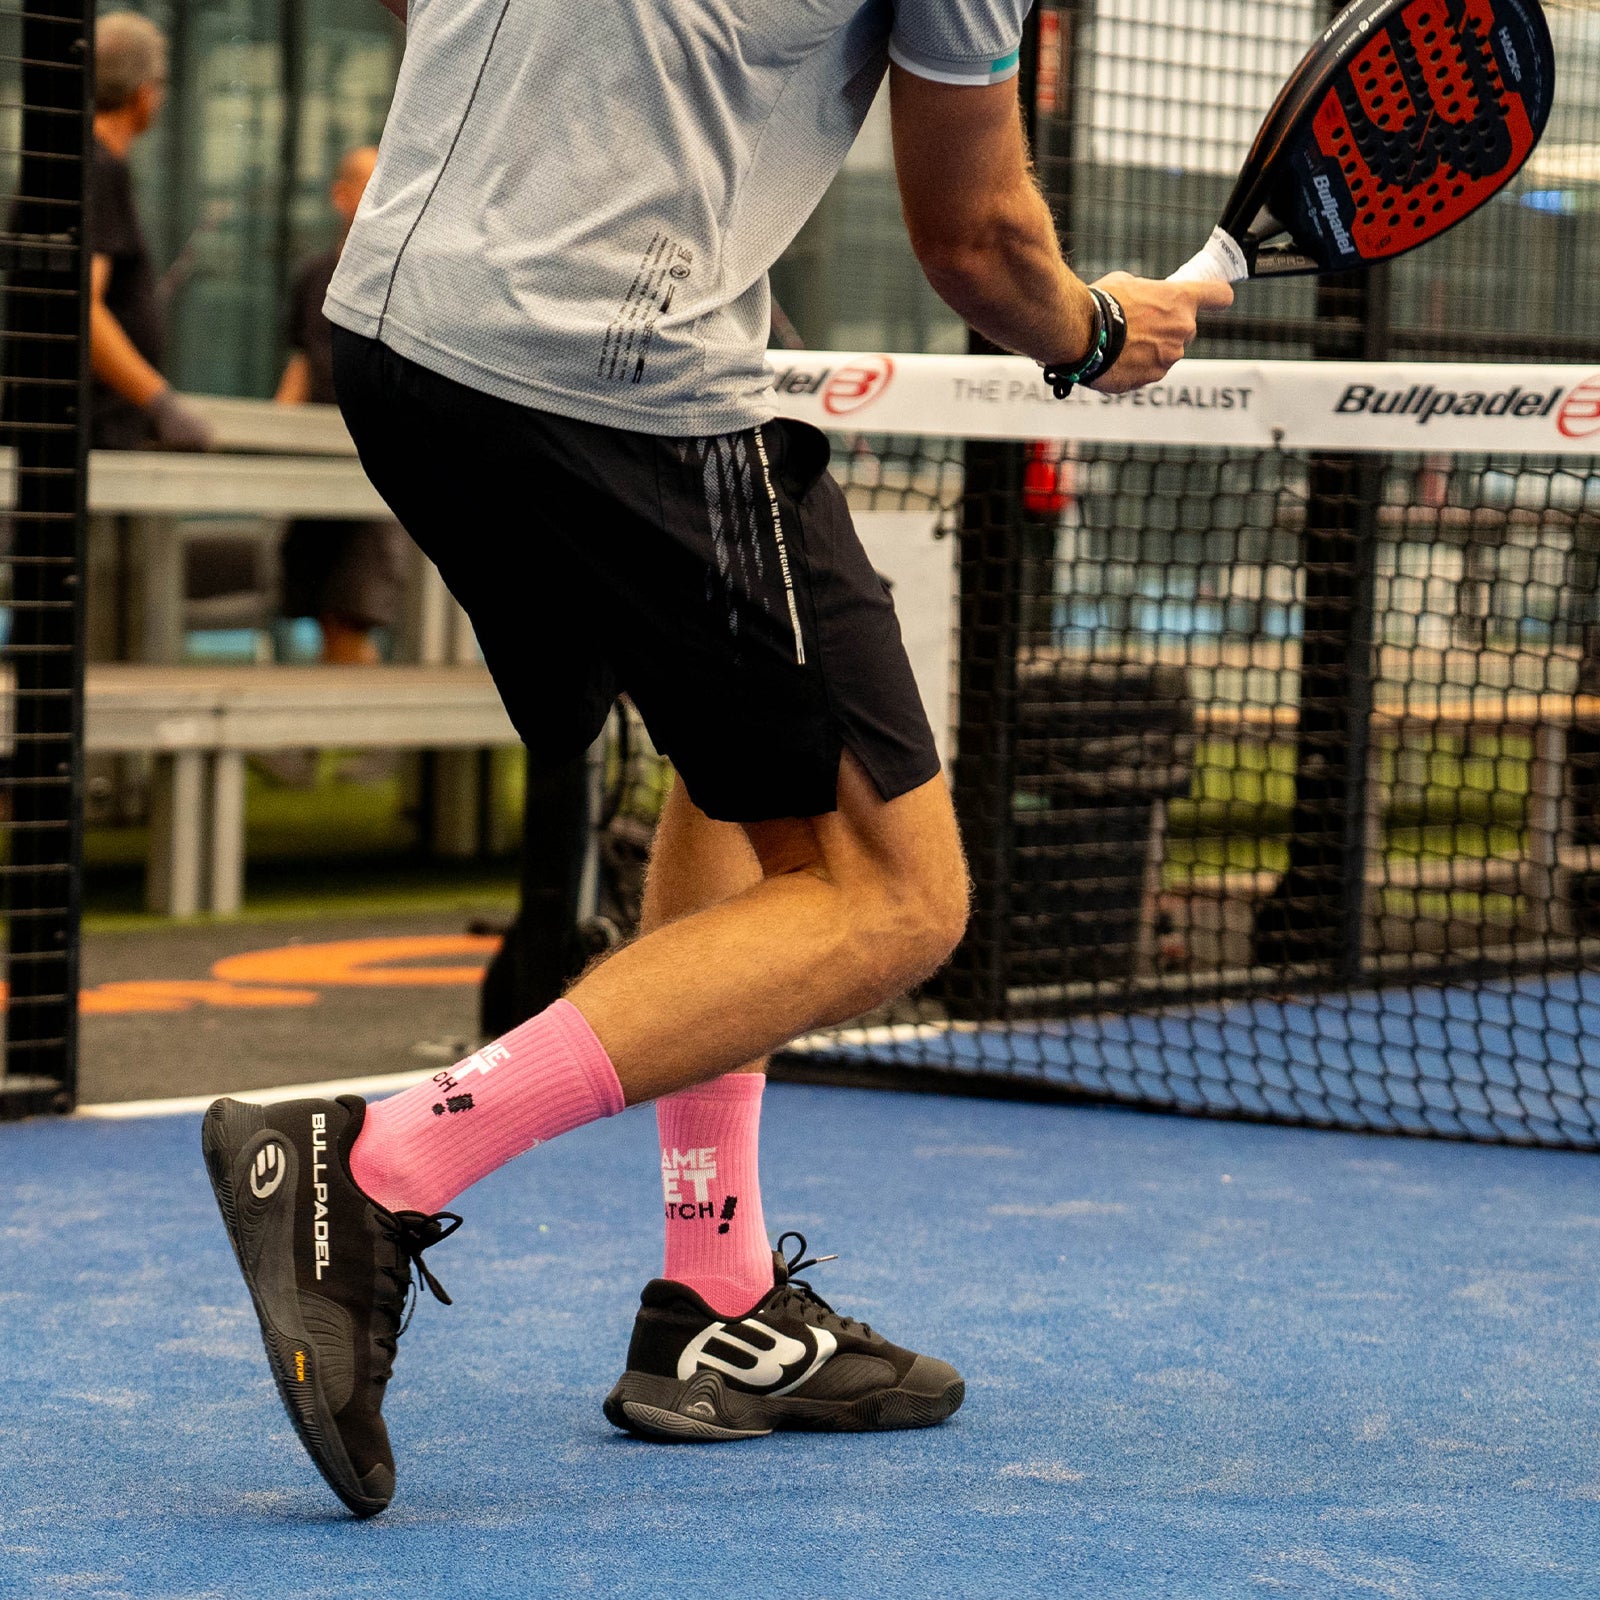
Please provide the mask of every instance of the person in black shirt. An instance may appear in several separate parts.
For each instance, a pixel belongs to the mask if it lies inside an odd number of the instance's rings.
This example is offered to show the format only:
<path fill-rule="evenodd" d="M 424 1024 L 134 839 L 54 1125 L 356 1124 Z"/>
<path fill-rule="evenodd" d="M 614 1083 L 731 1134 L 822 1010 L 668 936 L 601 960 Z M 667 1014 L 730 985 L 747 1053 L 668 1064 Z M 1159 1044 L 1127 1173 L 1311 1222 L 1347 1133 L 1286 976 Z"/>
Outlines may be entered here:
<path fill-rule="evenodd" d="M 394 522 L 316 520 L 294 522 L 287 530 L 281 552 L 284 616 L 314 616 L 322 630 L 323 661 L 368 664 L 379 659 L 373 630 L 396 622 L 404 589 L 403 532 Z M 330 199 L 341 220 L 341 245 L 307 260 L 298 271 L 291 290 L 288 323 L 289 357 L 275 399 L 281 404 L 335 404 L 331 329 L 322 308 L 343 242 L 377 158 L 377 149 L 363 146 L 346 154 L 330 189 Z"/>
<path fill-rule="evenodd" d="M 111 12 L 96 24 L 94 140 L 86 190 L 86 231 L 91 250 L 90 350 L 93 376 L 91 442 L 97 448 L 136 449 L 153 447 L 196 450 L 208 448 L 211 434 L 203 420 L 176 395 L 160 372 L 164 342 L 164 320 L 151 259 L 136 209 L 128 154 L 134 143 L 151 127 L 163 106 L 168 53 L 164 36 L 148 19 L 130 12 Z"/>

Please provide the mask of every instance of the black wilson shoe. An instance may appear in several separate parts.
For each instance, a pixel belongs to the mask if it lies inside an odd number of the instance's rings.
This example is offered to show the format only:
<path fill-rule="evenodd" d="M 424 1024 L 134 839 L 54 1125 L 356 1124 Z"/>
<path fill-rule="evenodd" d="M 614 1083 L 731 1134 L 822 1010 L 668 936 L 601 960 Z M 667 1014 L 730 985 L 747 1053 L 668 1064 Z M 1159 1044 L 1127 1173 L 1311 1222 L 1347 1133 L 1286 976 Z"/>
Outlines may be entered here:
<path fill-rule="evenodd" d="M 461 1219 L 449 1213 L 388 1212 L 365 1195 L 350 1176 L 349 1153 L 365 1119 L 365 1101 L 349 1095 L 257 1106 L 224 1098 L 210 1106 L 203 1123 L 203 1153 L 222 1216 L 255 1307 L 273 1377 L 301 1442 L 334 1492 L 356 1516 L 374 1516 L 389 1504 L 395 1485 L 394 1465 L 381 1408 L 399 1337 L 409 1319 L 413 1268 L 439 1301 L 451 1302 L 422 1261 L 422 1252 L 456 1230 Z"/>
<path fill-rule="evenodd" d="M 796 1274 L 833 1256 L 805 1260 L 806 1239 L 788 1232 L 777 1241 L 774 1288 L 742 1318 L 723 1318 L 682 1283 L 655 1279 L 643 1291 L 625 1372 L 604 1403 L 605 1416 L 617 1427 L 652 1440 L 713 1442 L 762 1436 L 776 1429 L 871 1431 L 931 1426 L 948 1418 L 963 1402 L 965 1382 L 949 1364 L 893 1345 L 866 1324 L 836 1313 Z M 796 1240 L 795 1254 L 786 1261 L 782 1246 Z"/>

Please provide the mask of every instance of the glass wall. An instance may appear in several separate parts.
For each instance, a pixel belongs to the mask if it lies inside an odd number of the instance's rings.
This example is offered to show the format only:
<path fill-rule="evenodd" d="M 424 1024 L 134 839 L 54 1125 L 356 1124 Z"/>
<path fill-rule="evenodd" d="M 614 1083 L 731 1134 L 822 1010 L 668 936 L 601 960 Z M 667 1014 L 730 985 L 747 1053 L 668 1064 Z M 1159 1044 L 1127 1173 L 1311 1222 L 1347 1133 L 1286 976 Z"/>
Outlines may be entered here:
<path fill-rule="evenodd" d="M 164 118 L 135 149 L 133 160 L 146 229 L 168 292 L 171 328 L 169 374 L 179 387 L 196 392 L 266 396 L 275 386 L 282 358 L 282 306 L 295 261 L 334 242 L 336 225 L 325 196 L 329 180 L 345 150 L 379 138 L 403 44 L 401 27 L 371 0 L 128 0 L 166 29 L 172 42 L 172 86 Z M 965 348 L 965 327 L 928 288 L 910 252 L 894 188 L 886 96 L 881 96 L 842 174 L 773 273 L 774 293 L 805 342 L 814 347 L 957 351 Z"/>
<path fill-rule="evenodd" d="M 275 386 L 282 359 L 282 310 L 286 285 L 296 259 L 333 241 L 337 228 L 326 199 L 326 186 L 345 149 L 378 139 L 403 43 L 399 25 L 372 0 L 156 0 L 132 4 L 166 29 L 172 46 L 171 90 L 163 119 L 136 147 L 133 158 L 142 215 L 169 302 L 169 374 L 179 387 L 196 392 L 266 396 Z"/>

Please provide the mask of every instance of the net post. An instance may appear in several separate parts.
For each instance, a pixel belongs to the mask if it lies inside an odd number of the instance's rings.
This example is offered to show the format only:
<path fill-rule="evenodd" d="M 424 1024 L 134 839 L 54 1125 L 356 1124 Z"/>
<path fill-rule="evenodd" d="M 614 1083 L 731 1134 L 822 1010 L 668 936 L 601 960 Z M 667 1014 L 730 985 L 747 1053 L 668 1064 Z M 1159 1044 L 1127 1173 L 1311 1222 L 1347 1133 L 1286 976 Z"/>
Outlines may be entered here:
<path fill-rule="evenodd" d="M 1007 1015 L 1016 838 L 1013 808 L 1019 655 L 1024 646 L 1024 616 L 1029 537 L 1022 506 L 1027 446 L 1015 441 L 966 441 L 963 453 L 963 492 L 958 540 L 958 623 L 960 643 L 957 688 L 956 756 L 953 765 L 953 802 L 967 855 L 972 888 L 970 919 L 956 951 L 930 987 L 952 1017 L 1001 1019 Z M 1018 91 L 1028 147 L 1035 148 L 1040 122 L 1038 91 L 1040 13 L 1036 7 L 1025 21 L 1019 54 Z M 1004 353 L 980 334 L 969 329 L 969 354 Z"/>
<path fill-rule="evenodd" d="M 0 1081 L 0 1117 L 72 1109 L 76 1096 L 81 868 L 84 554 L 88 396 L 88 255 L 83 246 L 83 201 L 92 128 L 93 10 L 84 0 L 31 0 L 21 16 L 21 142 L 18 197 L 9 219 L 11 268 L 4 298 L 7 427 L 15 453 L 12 567 L 12 633 L 4 653 L 13 679 L 13 743 L 8 784 L 10 803 L 6 969 L 7 985 L 5 1072 Z"/>
<path fill-rule="evenodd" d="M 1358 983 L 1364 971 L 1368 915 L 1368 857 L 1382 840 L 1381 820 L 1368 816 L 1375 790 L 1370 780 L 1378 515 L 1383 493 L 1382 460 L 1366 453 L 1317 451 L 1310 457 L 1301 554 L 1305 593 L 1288 867 L 1273 892 L 1256 910 L 1252 951 L 1257 965 L 1307 969 L 1325 981 Z M 1315 345 L 1317 358 L 1383 360 L 1388 354 L 1389 270 L 1383 264 L 1366 273 L 1322 279 L 1317 289 L 1317 315 L 1329 334 Z"/>
<path fill-rule="evenodd" d="M 1009 441 L 968 442 L 964 462 L 964 487 L 959 534 L 959 618 L 958 721 L 953 796 L 972 878 L 972 913 L 961 941 L 937 983 L 937 991 L 953 1017 L 1000 1018 L 1006 1015 L 1015 841 L 1012 799 L 1015 782 L 1018 658 L 1022 640 L 1023 532 L 1020 511 L 1024 448 Z"/>

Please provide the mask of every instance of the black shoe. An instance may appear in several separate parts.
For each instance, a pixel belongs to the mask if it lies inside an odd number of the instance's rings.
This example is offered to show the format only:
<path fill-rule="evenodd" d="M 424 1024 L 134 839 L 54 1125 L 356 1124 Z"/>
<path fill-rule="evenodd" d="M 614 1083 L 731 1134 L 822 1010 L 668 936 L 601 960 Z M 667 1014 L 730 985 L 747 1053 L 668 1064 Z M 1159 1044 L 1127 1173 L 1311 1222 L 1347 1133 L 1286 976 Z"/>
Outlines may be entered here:
<path fill-rule="evenodd" d="M 867 1431 L 925 1427 L 944 1421 L 963 1403 L 965 1382 L 948 1363 L 892 1345 L 865 1323 L 836 1314 L 796 1273 L 833 1257 L 804 1260 L 804 1236 L 787 1232 L 774 1255 L 775 1287 L 743 1318 L 723 1318 L 682 1283 L 655 1279 L 643 1290 L 625 1372 L 604 1403 L 605 1416 L 617 1427 L 652 1440 L 711 1442 L 762 1436 L 776 1429 Z M 798 1242 L 795 1255 L 786 1261 L 781 1248 L 789 1238 Z"/>
<path fill-rule="evenodd" d="M 423 1251 L 456 1230 L 462 1220 L 452 1214 L 390 1213 L 367 1197 L 350 1177 L 349 1154 L 364 1121 L 365 1101 L 348 1095 L 259 1106 L 221 1098 L 206 1112 L 202 1138 L 205 1161 L 226 1227 L 258 1315 L 265 1349 L 283 1402 L 306 1450 L 334 1492 L 357 1516 L 374 1516 L 390 1503 L 395 1483 L 393 1459 L 381 1408 L 399 1337 L 408 1321 L 413 1268 L 441 1303 L 451 1302 L 421 1260 Z"/>

